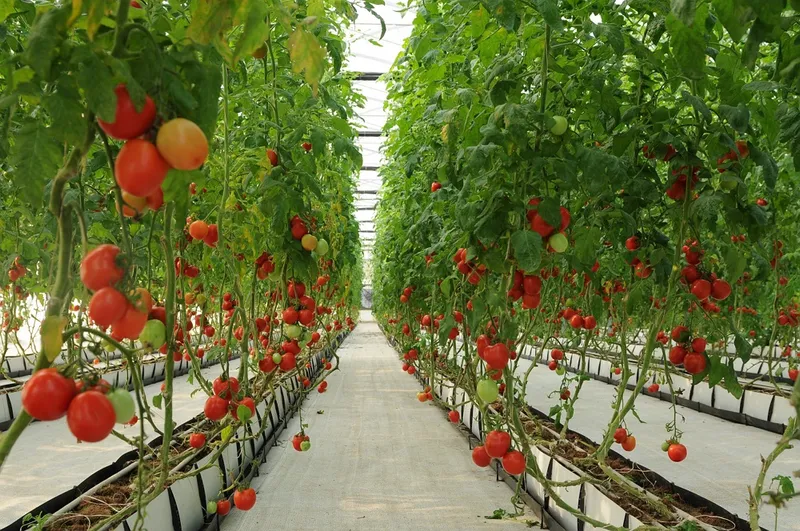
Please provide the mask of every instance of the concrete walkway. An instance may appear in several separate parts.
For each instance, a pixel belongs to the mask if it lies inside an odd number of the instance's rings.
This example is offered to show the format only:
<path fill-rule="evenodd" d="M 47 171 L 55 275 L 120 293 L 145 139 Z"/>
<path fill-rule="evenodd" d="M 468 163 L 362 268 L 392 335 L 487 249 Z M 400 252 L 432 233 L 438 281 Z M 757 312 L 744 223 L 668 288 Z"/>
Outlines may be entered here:
<path fill-rule="evenodd" d="M 283 434 L 280 448 L 274 448 L 251 485 L 257 492 L 257 504 L 248 512 L 232 511 L 222 525 L 223 531 L 280 530 L 437 530 L 448 529 L 469 530 L 528 529 L 525 520 L 537 521 L 531 512 L 515 520 L 486 520 L 497 509 L 513 512 L 511 488 L 496 481 L 493 470 L 479 468 L 473 464 L 467 443 L 456 427 L 448 423 L 443 411 L 429 403 L 418 403 L 416 394 L 420 389 L 415 379 L 402 372 L 396 355 L 374 322 L 362 321 L 339 350 L 342 370 L 330 376 L 326 394 L 311 394 L 304 404 L 302 419 L 312 444 L 310 452 L 298 453 L 292 447 L 288 440 L 300 430 L 300 418 L 296 416 Z"/>

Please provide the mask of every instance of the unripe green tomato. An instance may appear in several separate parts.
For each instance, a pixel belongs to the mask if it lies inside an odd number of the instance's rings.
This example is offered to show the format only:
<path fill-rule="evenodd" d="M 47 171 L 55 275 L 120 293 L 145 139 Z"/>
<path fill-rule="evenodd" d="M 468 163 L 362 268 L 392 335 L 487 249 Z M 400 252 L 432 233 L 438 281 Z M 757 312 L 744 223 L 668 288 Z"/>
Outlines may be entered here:
<path fill-rule="evenodd" d="M 499 397 L 499 391 L 498 384 L 493 380 L 489 378 L 484 378 L 477 383 L 477 393 L 480 400 L 487 404 L 494 402 Z"/>
<path fill-rule="evenodd" d="M 207 298 L 205 294 L 201 293 L 196 296 L 195 301 L 198 306 L 204 306 L 207 300 Z"/>
<path fill-rule="evenodd" d="M 113 352 L 116 350 L 116 346 L 110 342 L 104 340 L 102 344 L 104 350 L 108 352 Z"/>
<path fill-rule="evenodd" d="M 560 136 L 562 135 L 567 131 L 568 123 L 566 118 L 562 116 L 554 116 L 555 123 L 551 129 L 551 132 L 553 135 Z"/>
<path fill-rule="evenodd" d="M 323 256 L 328 253 L 329 249 L 329 245 L 327 241 L 324 239 L 319 239 L 317 243 L 317 245 L 315 251 L 319 256 Z"/>
<path fill-rule="evenodd" d="M 251 418 L 252 414 L 250 408 L 245 405 L 239 405 L 237 408 L 237 416 L 241 421 L 246 422 Z"/>
<path fill-rule="evenodd" d="M 556 374 L 560 376 L 564 375 L 566 371 L 564 367 L 559 365 L 556 369 Z"/>
<path fill-rule="evenodd" d="M 272 355 L 272 359 L 275 364 L 278 365 L 281 363 L 282 359 L 282 358 L 281 354 L 277 353 L 275 353 Z"/>
<path fill-rule="evenodd" d="M 301 341 L 305 343 L 307 343 L 311 341 L 311 337 L 312 333 L 308 330 L 306 330 L 303 334 L 302 340 Z"/>
<path fill-rule="evenodd" d="M 217 502 L 213 501 L 209 501 L 208 500 L 206 509 L 208 514 L 215 514 L 217 511 Z"/>
<path fill-rule="evenodd" d="M 276 268 L 273 272 L 268 275 L 268 279 L 273 282 L 277 282 L 281 280 L 281 271 Z"/>
<path fill-rule="evenodd" d="M 147 321 L 139 337 L 139 340 L 145 348 L 159 349 L 165 342 L 166 338 L 166 329 L 164 323 L 157 319 L 152 319 Z"/>
<path fill-rule="evenodd" d="M 135 408 L 134 401 L 131 395 L 127 390 L 120 388 L 115 388 L 108 392 L 106 396 L 111 403 L 114 409 L 116 417 L 116 422 L 122 424 L 129 422 L 135 413 Z"/>
<path fill-rule="evenodd" d="M 298 338 L 302 333 L 302 328 L 298 325 L 290 325 L 285 328 L 285 332 L 286 336 L 292 339 Z"/>
<path fill-rule="evenodd" d="M 736 189 L 739 183 L 735 177 L 727 175 L 722 175 L 720 182 L 720 188 L 727 191 L 731 191 Z"/>
<path fill-rule="evenodd" d="M 566 251 L 569 247 L 569 243 L 567 237 L 562 233 L 556 233 L 549 237 L 548 243 L 553 250 L 557 253 L 562 253 Z"/>
<path fill-rule="evenodd" d="M 661 448 L 662 451 L 667 452 L 671 444 L 670 441 L 666 441 L 662 443 Z"/>
<path fill-rule="evenodd" d="M 310 441 L 302 441 L 300 445 L 301 451 L 306 452 L 304 451 L 308 451 L 311 449 L 311 445 Z"/>
<path fill-rule="evenodd" d="M 573 299 L 569 298 L 565 301 L 565 304 L 568 308 L 569 307 L 573 306 L 574 302 Z"/>

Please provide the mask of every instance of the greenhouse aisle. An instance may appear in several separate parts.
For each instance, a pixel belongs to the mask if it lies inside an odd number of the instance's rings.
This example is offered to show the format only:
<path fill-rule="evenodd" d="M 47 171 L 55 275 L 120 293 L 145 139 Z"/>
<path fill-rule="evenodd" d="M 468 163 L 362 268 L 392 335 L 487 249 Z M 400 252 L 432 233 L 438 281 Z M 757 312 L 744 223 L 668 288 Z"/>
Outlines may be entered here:
<path fill-rule="evenodd" d="M 288 440 L 300 430 L 301 419 L 296 415 L 281 437 L 280 448 L 273 449 L 251 486 L 257 490 L 258 502 L 249 512 L 233 511 L 222 525 L 224 531 L 247 531 L 259 529 L 328 530 L 394 529 L 398 530 L 483 529 L 528 529 L 527 521 L 537 521 L 531 512 L 513 520 L 486 520 L 498 509 L 513 511 L 510 499 L 513 493 L 503 482 L 496 482 L 494 470 L 478 468 L 472 463 L 466 440 L 438 407 L 417 402 L 416 394 L 420 389 L 416 380 L 401 371 L 396 355 L 375 323 L 366 321 L 362 312 L 362 321 L 340 349 L 341 371 L 330 375 L 328 393 L 311 395 L 304 404 L 302 420 L 312 445 L 308 453 L 295 452 Z"/>

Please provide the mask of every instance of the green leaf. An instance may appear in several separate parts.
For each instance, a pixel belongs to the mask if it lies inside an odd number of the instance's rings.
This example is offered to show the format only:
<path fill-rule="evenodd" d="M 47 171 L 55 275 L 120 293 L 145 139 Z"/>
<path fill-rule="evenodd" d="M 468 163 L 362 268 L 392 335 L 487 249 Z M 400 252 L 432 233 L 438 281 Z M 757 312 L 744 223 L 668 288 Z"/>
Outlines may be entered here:
<path fill-rule="evenodd" d="M 67 25 L 72 26 L 81 13 L 85 13 L 88 15 L 86 25 L 87 33 L 91 42 L 94 38 L 107 12 L 110 12 L 115 3 L 105 0 L 72 0 L 72 11 Z"/>
<path fill-rule="evenodd" d="M 685 25 L 691 25 L 694 20 L 696 8 L 696 0 L 671 0 L 671 12 L 682 21 Z"/>
<path fill-rule="evenodd" d="M 720 105 L 718 110 L 721 116 L 726 119 L 726 120 L 734 130 L 741 132 L 747 132 L 749 126 L 750 114 L 748 109 L 744 104 L 740 104 L 736 108 L 728 105 Z"/>
<path fill-rule="evenodd" d="M 742 4 L 741 0 L 712 0 L 714 11 L 722 24 L 728 32 L 733 40 L 738 43 L 747 32 L 747 24 L 751 13 L 750 9 Z"/>
<path fill-rule="evenodd" d="M 152 403 L 155 408 L 160 409 L 162 408 L 163 395 L 159 393 L 159 394 L 154 395 L 152 398 Z"/>
<path fill-rule="evenodd" d="M 746 258 L 735 248 L 731 247 L 725 252 L 725 260 L 727 268 L 727 281 L 732 284 L 739 280 L 745 269 L 747 264 Z"/>
<path fill-rule="evenodd" d="M 780 492 L 783 494 L 793 494 L 795 491 L 795 489 L 791 478 L 783 475 L 780 475 L 773 478 L 773 481 L 778 481 L 779 483 Z"/>
<path fill-rule="evenodd" d="M 480 37 L 483 33 L 488 23 L 489 18 L 488 14 L 481 3 L 479 7 L 470 14 L 469 18 L 470 26 L 469 30 L 472 37 L 475 38 Z"/>
<path fill-rule="evenodd" d="M 773 91 L 778 89 L 782 86 L 780 84 L 770 81 L 754 81 L 744 85 L 741 90 L 750 91 Z"/>
<path fill-rule="evenodd" d="M 325 51 L 320 44 L 316 36 L 299 26 L 288 39 L 289 54 L 292 65 L 292 70 L 296 73 L 303 73 L 306 81 L 312 88 L 315 97 L 318 89 L 318 84 L 322 76 L 325 64 Z"/>
<path fill-rule="evenodd" d="M 44 107 L 51 118 L 50 134 L 56 139 L 71 145 L 78 145 L 85 139 L 87 131 L 87 122 L 85 116 L 86 109 L 80 103 L 80 97 L 73 80 L 67 76 L 62 76 L 59 81 L 57 91 L 45 95 L 42 101 Z"/>
<path fill-rule="evenodd" d="M 736 349 L 737 356 L 745 362 L 749 360 L 753 349 L 752 345 L 742 336 L 737 332 L 735 336 L 734 345 Z"/>
<path fill-rule="evenodd" d="M 733 366 L 733 361 L 731 360 L 727 366 L 724 375 L 724 386 L 727 391 L 737 399 L 741 398 L 743 390 L 738 380 L 737 374 Z"/>
<path fill-rule="evenodd" d="M 542 16 L 546 23 L 550 25 L 555 30 L 559 30 L 563 29 L 563 23 L 559 13 L 558 4 L 558 0 L 533 0 L 533 6 Z"/>
<path fill-rule="evenodd" d="M 710 110 L 702 99 L 695 96 L 684 90 L 682 92 L 682 96 L 684 100 L 691 104 L 695 111 L 699 112 L 704 117 L 707 122 L 712 122 L 713 116 Z"/>
<path fill-rule="evenodd" d="M 686 77 L 697 80 L 703 78 L 706 58 L 706 44 L 702 25 L 695 24 L 691 26 L 685 24 L 672 14 L 667 17 L 666 23 L 670 36 L 670 45 L 673 56 Z"/>
<path fill-rule="evenodd" d="M 769 190 L 774 190 L 777 181 L 778 171 L 778 167 L 777 163 L 770 154 L 751 146 L 750 149 L 750 153 L 751 157 L 756 164 L 761 167 L 764 180 Z"/>
<path fill-rule="evenodd" d="M 84 91 L 89 109 L 94 112 L 97 116 L 105 121 L 111 122 L 115 121 L 117 100 L 115 91 L 116 83 L 110 69 L 100 57 L 88 46 L 75 48 L 71 62 L 78 67 L 77 81 L 80 88 Z"/>
<path fill-rule="evenodd" d="M 48 79 L 51 64 L 58 52 L 57 48 L 66 37 L 67 21 L 70 10 L 70 4 L 49 10 L 39 16 L 31 29 L 27 45 L 22 58 L 40 77 Z"/>
<path fill-rule="evenodd" d="M 538 212 L 547 224 L 556 229 L 560 228 L 561 224 L 561 216 L 560 205 L 557 199 L 552 197 L 548 197 L 543 199 L 537 207 Z"/>
<path fill-rule="evenodd" d="M 62 151 L 59 145 L 51 135 L 50 130 L 38 121 L 29 121 L 16 134 L 10 156 L 11 164 L 14 170 L 9 173 L 17 188 L 21 191 L 24 198 L 35 207 L 41 205 L 45 183 L 54 177 L 62 161 Z"/>
<path fill-rule="evenodd" d="M 708 374 L 709 382 L 709 387 L 713 387 L 722 381 L 727 371 L 727 366 L 723 364 L 719 356 L 709 356 L 710 365 L 709 376 Z"/>
<path fill-rule="evenodd" d="M 542 240 L 538 233 L 527 230 L 520 230 L 511 235 L 511 242 L 514 254 L 521 269 L 525 271 L 532 272 L 538 269 L 541 259 Z"/>

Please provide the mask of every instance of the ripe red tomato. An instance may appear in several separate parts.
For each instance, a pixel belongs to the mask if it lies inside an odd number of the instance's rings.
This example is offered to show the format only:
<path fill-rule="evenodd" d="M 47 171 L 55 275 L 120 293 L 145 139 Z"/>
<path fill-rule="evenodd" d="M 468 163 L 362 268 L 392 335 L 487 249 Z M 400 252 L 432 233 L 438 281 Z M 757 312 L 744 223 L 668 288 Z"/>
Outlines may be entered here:
<path fill-rule="evenodd" d="M 290 352 L 286 352 L 282 357 L 280 364 L 281 370 L 288 372 L 296 367 L 296 355 Z"/>
<path fill-rule="evenodd" d="M 572 316 L 570 320 L 570 324 L 573 329 L 578 329 L 583 328 L 584 324 L 584 318 L 581 316 L 576 314 Z"/>
<path fill-rule="evenodd" d="M 219 500 L 217 503 L 217 512 L 220 516 L 224 516 L 230 513 L 231 506 L 231 502 L 228 500 Z"/>
<path fill-rule="evenodd" d="M 711 283 L 707 280 L 703 279 L 699 279 L 692 283 L 691 288 L 691 293 L 700 300 L 706 300 L 710 296 L 712 288 Z"/>
<path fill-rule="evenodd" d="M 127 141 L 117 156 L 115 163 L 115 177 L 121 189 L 135 196 L 146 197 L 156 192 L 160 187 L 170 168 L 167 162 L 163 159 L 155 145 L 145 140 L 135 139 Z"/>
<path fill-rule="evenodd" d="M 110 400 L 103 394 L 97 391 L 90 390 L 80 394 L 73 398 L 67 411 L 67 421 L 69 429 L 76 438 L 84 442 L 98 442 L 106 438 L 112 432 L 116 419 L 116 413 Z"/>
<path fill-rule="evenodd" d="M 485 440 L 485 446 L 486 452 L 490 457 L 501 458 L 506 454 L 511 443 L 511 436 L 506 432 L 497 430 L 493 430 L 486 435 Z"/>
<path fill-rule="evenodd" d="M 107 327 L 112 325 L 124 316 L 128 307 L 128 301 L 124 295 L 112 287 L 105 287 L 95 292 L 90 301 L 88 311 L 90 318 L 98 325 L 102 327 Z"/>
<path fill-rule="evenodd" d="M 299 318 L 299 315 L 296 309 L 292 307 L 288 307 L 283 312 L 283 320 L 285 324 L 290 325 L 296 324 Z"/>
<path fill-rule="evenodd" d="M 301 146 L 306 152 L 310 152 L 312 148 L 312 144 L 308 142 L 303 142 L 301 145 Z"/>
<path fill-rule="evenodd" d="M 208 224 L 208 231 L 206 235 L 203 240 L 205 244 L 211 247 L 216 247 L 219 237 L 218 228 L 217 224 Z"/>
<path fill-rule="evenodd" d="M 21 395 L 22 405 L 26 412 L 34 418 L 41 421 L 48 421 L 58 419 L 65 415 L 70 404 L 76 392 L 76 385 L 72 380 L 63 376 L 54 368 L 47 368 L 35 372 L 28 381 L 24 384 Z"/>
<path fill-rule="evenodd" d="M 704 371 L 706 367 L 706 359 L 704 355 L 693 352 L 688 354 L 687 354 L 684 360 L 684 367 L 687 372 L 691 374 L 698 374 Z"/>
<path fill-rule="evenodd" d="M 638 250 L 640 245 L 638 236 L 631 236 L 626 240 L 625 245 L 627 250 L 632 252 Z"/>
<path fill-rule="evenodd" d="M 583 327 L 587 330 L 591 330 L 595 328 L 597 323 L 595 317 L 590 315 L 591 316 L 586 316 L 584 319 Z"/>
<path fill-rule="evenodd" d="M 278 166 L 279 162 L 279 160 L 278 155 L 276 151 L 270 148 L 266 150 L 266 154 L 270 162 L 270 163 L 273 167 Z"/>
<path fill-rule="evenodd" d="M 633 436 L 628 436 L 621 444 L 623 449 L 627 451 L 631 451 L 635 449 L 636 445 L 636 438 Z"/>
<path fill-rule="evenodd" d="M 92 291 L 96 291 L 104 287 L 115 285 L 124 276 L 124 270 L 117 265 L 117 260 L 120 250 L 117 246 L 109 244 L 104 244 L 87 253 L 81 262 L 80 267 L 80 274 L 81 280 L 85 287 Z"/>
<path fill-rule="evenodd" d="M 196 220 L 190 224 L 189 229 L 189 235 L 196 240 L 204 240 L 208 233 L 209 225 L 204 221 L 200 220 Z"/>
<path fill-rule="evenodd" d="M 204 413 L 209 420 L 218 421 L 225 417 L 228 411 L 228 401 L 215 395 L 208 398 L 204 406 Z"/>
<path fill-rule="evenodd" d="M 308 441 L 310 440 L 309 436 L 299 433 L 294 436 L 292 440 L 292 444 L 295 450 L 299 452 L 302 451 L 301 445 L 304 441 Z"/>
<path fill-rule="evenodd" d="M 431 192 L 435 192 L 441 189 L 441 184 L 438 182 L 433 182 L 431 185 Z"/>
<path fill-rule="evenodd" d="M 516 451 L 511 451 L 505 454 L 502 459 L 502 464 L 505 471 L 512 475 L 519 475 L 525 472 L 526 468 L 526 459 L 523 453 L 515 450 Z"/>
<path fill-rule="evenodd" d="M 460 413 L 456 410 L 452 410 L 448 413 L 448 417 L 451 423 L 457 424 L 460 420 Z"/>
<path fill-rule="evenodd" d="M 727 281 L 718 279 L 713 281 L 711 289 L 711 295 L 714 299 L 719 300 L 725 300 L 731 293 L 731 286 Z"/>
<path fill-rule="evenodd" d="M 201 448 L 205 445 L 206 441 L 206 435 L 203 433 L 192 433 L 189 438 L 189 443 L 191 447 L 197 449 Z"/>
<path fill-rule="evenodd" d="M 509 351 L 505 344 L 501 343 L 497 343 L 497 344 L 487 347 L 484 352 L 484 359 L 489 367 L 490 369 L 501 370 L 507 366 L 509 359 Z"/>
<path fill-rule="evenodd" d="M 271 372 L 277 368 L 277 364 L 273 360 L 271 356 L 267 356 L 266 358 L 259 361 L 259 369 L 263 372 Z"/>
<path fill-rule="evenodd" d="M 553 349 L 550 354 L 552 359 L 556 361 L 562 360 L 564 357 L 564 352 L 559 349 Z"/>
<path fill-rule="evenodd" d="M 302 325 L 307 326 L 313 322 L 314 318 L 314 314 L 312 310 L 304 309 L 299 311 L 299 321 Z"/>
<path fill-rule="evenodd" d="M 200 167 L 206 160 L 208 153 L 208 143 L 205 135 L 198 125 L 186 118 L 176 118 L 165 123 L 160 127 L 157 135 L 156 144 L 159 152 L 169 165 L 180 170 L 194 170 Z"/>
<path fill-rule="evenodd" d="M 472 451 L 472 459 L 475 464 L 480 467 L 487 467 L 491 462 L 491 458 L 486 451 L 485 446 L 476 446 Z"/>
<path fill-rule="evenodd" d="M 254 505 L 256 501 L 256 491 L 252 488 L 248 488 L 241 490 L 237 490 L 234 495 L 234 504 L 238 510 L 247 511 L 251 509 Z"/>
<path fill-rule="evenodd" d="M 108 122 L 98 119 L 99 126 L 108 136 L 120 140 L 128 140 L 136 138 L 146 132 L 152 125 L 156 116 L 156 106 L 152 99 L 146 95 L 144 103 L 140 113 L 136 108 L 124 84 L 120 84 L 115 89 L 117 101 L 114 122 Z"/>
<path fill-rule="evenodd" d="M 686 458 L 687 454 L 687 448 L 682 444 L 678 443 L 674 443 L 669 445 L 668 452 L 668 457 L 674 462 L 681 462 Z"/>
<path fill-rule="evenodd" d="M 243 406 L 247 407 L 250 411 L 251 419 L 255 414 L 255 403 L 252 397 L 244 397 L 241 401 L 235 402 L 230 402 L 231 413 L 235 420 L 239 420 L 239 418 L 237 410 L 239 406 Z"/>
<path fill-rule="evenodd" d="M 697 337 L 692 340 L 691 345 L 692 350 L 696 353 L 702 354 L 706 350 L 707 342 L 705 338 Z"/>
<path fill-rule="evenodd" d="M 788 370 L 788 374 L 789 378 L 793 381 L 796 381 L 800 372 L 797 368 L 792 368 Z"/>
<path fill-rule="evenodd" d="M 624 428 L 620 427 L 615 430 L 614 435 L 614 439 L 617 443 L 621 444 L 626 440 L 628 436 L 628 431 Z"/>
<path fill-rule="evenodd" d="M 240 386 L 238 379 L 235 377 L 230 377 L 226 380 L 221 377 L 217 377 L 212 384 L 214 393 L 225 400 L 230 400 L 232 396 L 239 392 Z"/>
<path fill-rule="evenodd" d="M 676 345 L 671 348 L 669 352 L 669 356 L 670 362 L 675 365 L 679 365 L 684 363 L 687 353 L 686 349 L 680 345 Z"/>
<path fill-rule="evenodd" d="M 146 201 L 147 207 L 154 211 L 158 211 L 163 205 L 164 201 L 164 196 L 162 188 L 159 187 L 157 190 L 146 197 Z"/>
<path fill-rule="evenodd" d="M 148 317 L 148 312 L 143 312 L 139 311 L 129 303 L 122 317 L 115 321 L 112 325 L 112 334 L 123 339 L 129 339 L 133 340 L 137 339 L 147 323 Z"/>

